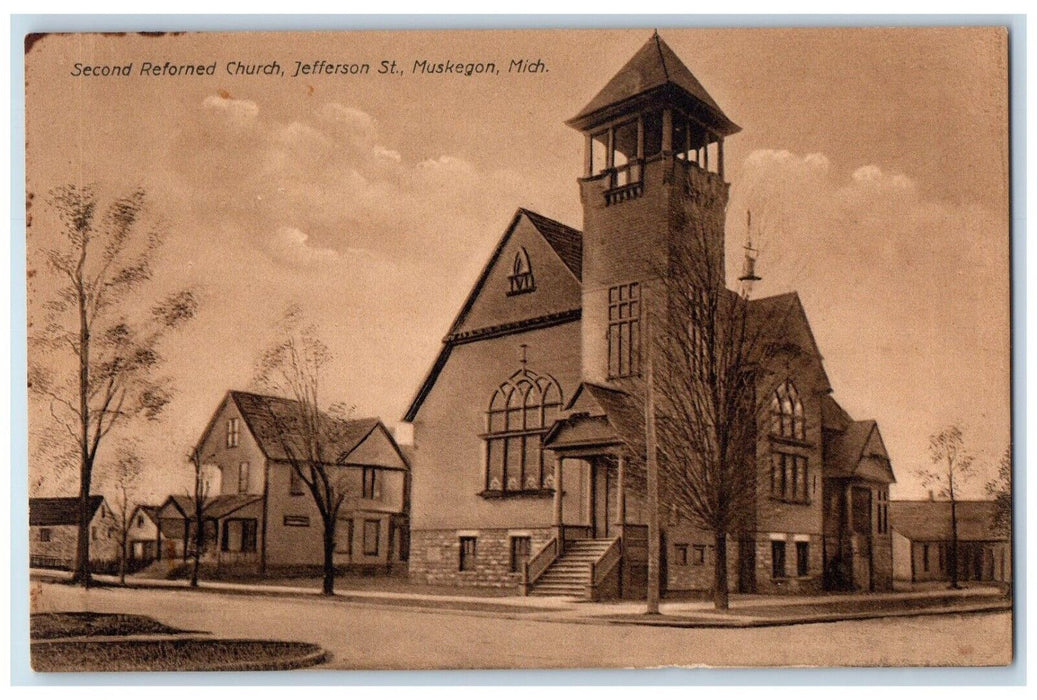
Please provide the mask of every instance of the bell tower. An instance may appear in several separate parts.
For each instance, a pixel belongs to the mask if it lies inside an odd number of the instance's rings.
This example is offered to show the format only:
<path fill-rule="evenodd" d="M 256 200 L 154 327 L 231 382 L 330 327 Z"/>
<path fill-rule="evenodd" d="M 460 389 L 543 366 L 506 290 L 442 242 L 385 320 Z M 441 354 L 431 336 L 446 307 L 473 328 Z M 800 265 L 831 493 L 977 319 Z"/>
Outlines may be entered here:
<path fill-rule="evenodd" d="M 699 278 L 724 285 L 724 224 L 729 185 L 724 180 L 724 138 L 740 131 L 656 32 L 568 125 L 582 132 L 585 139 L 584 173 L 579 182 L 583 211 L 582 314 L 583 373 L 586 380 L 601 382 L 621 381 L 640 374 L 645 310 L 643 302 L 649 296 L 654 301 L 677 258 L 701 265 Z"/>

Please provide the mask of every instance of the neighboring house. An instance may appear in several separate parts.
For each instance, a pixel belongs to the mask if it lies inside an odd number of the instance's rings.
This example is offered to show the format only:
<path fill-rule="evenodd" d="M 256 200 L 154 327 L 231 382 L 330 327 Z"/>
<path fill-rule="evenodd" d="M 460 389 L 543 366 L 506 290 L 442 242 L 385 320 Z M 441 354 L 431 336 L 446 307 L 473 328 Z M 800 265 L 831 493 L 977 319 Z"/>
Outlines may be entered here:
<path fill-rule="evenodd" d="M 158 512 L 161 506 L 155 505 L 138 505 L 132 511 L 127 532 L 127 540 L 128 558 L 133 565 L 141 565 L 160 558 Z"/>
<path fill-rule="evenodd" d="M 647 521 L 644 476 L 632 466 L 644 461 L 644 407 L 635 396 L 641 369 L 644 296 L 664 288 L 657 258 L 691 236 L 688 222 L 696 222 L 722 243 L 728 187 L 724 179 L 723 139 L 739 131 L 667 45 L 656 34 L 569 124 L 584 135 L 586 153 L 580 187 L 584 218 L 583 232 L 526 209 L 518 209 L 447 333 L 440 352 L 404 417 L 413 429 L 410 575 L 423 582 L 473 586 L 520 587 L 533 592 L 642 597 L 647 579 Z M 893 586 L 887 493 L 894 476 L 875 422 L 854 422 L 829 395 L 832 390 L 799 296 L 792 293 L 750 301 L 749 322 L 762 325 L 769 341 L 791 349 L 777 371 L 783 378 L 759 427 L 756 505 L 747 530 L 732 534 L 727 546 L 731 588 L 747 592 L 793 592 L 837 588 L 885 590 Z M 667 510 L 662 519 L 665 585 L 671 590 L 706 590 L 712 586 L 713 538 Z M 704 263 L 724 267 L 722 256 Z"/>
<path fill-rule="evenodd" d="M 80 501 L 78 497 L 61 497 L 57 498 L 29 498 L 30 547 L 30 567 L 71 569 L 74 564 L 77 542 Z M 101 495 L 90 496 L 89 506 L 92 514 L 90 525 L 90 561 L 94 566 L 109 564 L 118 560 L 118 539 L 112 512 Z"/>
<path fill-rule="evenodd" d="M 950 501 L 918 500 L 914 501 L 893 501 L 890 506 L 893 537 L 894 574 L 898 580 L 917 582 L 950 580 L 949 555 L 952 545 Z M 993 527 L 994 502 L 989 500 L 965 500 L 955 502 L 958 534 L 958 577 L 960 581 L 988 581 L 1009 582 L 1012 576 L 1011 545 L 1009 537 L 998 533 Z"/>
<path fill-rule="evenodd" d="M 322 520 L 307 486 L 296 475 L 285 448 L 300 439 L 300 435 L 279 435 L 274 415 L 295 410 L 292 400 L 231 390 L 221 402 L 198 444 L 210 496 L 204 501 L 205 559 L 225 564 L 241 565 L 263 571 L 319 566 L 323 563 Z M 409 542 L 407 516 L 409 469 L 407 461 L 382 421 L 372 418 L 343 421 L 327 453 L 337 455 L 337 463 L 329 468 L 344 485 L 346 495 L 337 522 L 335 561 L 340 568 L 387 572 L 408 559 Z M 172 549 L 171 540 L 182 558 L 194 550 L 192 534 L 195 508 L 192 496 L 171 495 L 157 513 L 164 547 Z"/>

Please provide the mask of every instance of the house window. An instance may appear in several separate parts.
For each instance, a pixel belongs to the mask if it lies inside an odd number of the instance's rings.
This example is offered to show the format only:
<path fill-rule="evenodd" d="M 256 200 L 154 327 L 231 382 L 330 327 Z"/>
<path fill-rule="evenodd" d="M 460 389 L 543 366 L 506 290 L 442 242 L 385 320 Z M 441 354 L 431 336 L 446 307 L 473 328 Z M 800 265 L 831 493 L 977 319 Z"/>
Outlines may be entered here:
<path fill-rule="evenodd" d="M 694 548 L 693 561 L 693 565 L 700 566 L 705 564 L 706 547 L 703 545 L 695 545 Z"/>
<path fill-rule="evenodd" d="M 138 528 L 142 528 L 144 525 L 144 517 L 142 514 L 138 514 L 136 520 L 136 524 Z"/>
<path fill-rule="evenodd" d="M 609 289 L 609 298 L 608 355 L 609 359 L 608 372 L 610 378 L 635 376 L 640 374 L 640 321 L 641 317 L 640 286 L 638 282 L 614 286 Z"/>
<path fill-rule="evenodd" d="M 675 565 L 680 566 L 688 566 L 688 544 L 674 544 L 675 561 Z"/>
<path fill-rule="evenodd" d="M 790 502 L 809 503 L 810 499 L 808 489 L 809 478 L 808 467 L 808 461 L 806 456 L 783 452 L 774 452 L 772 456 L 770 483 L 770 488 L 772 497 Z"/>
<path fill-rule="evenodd" d="M 877 531 L 883 534 L 888 532 L 889 523 L 888 522 L 888 493 L 884 490 L 879 490 L 877 498 Z"/>
<path fill-rule="evenodd" d="M 381 495 L 381 480 L 379 477 L 379 470 L 372 467 L 364 467 L 363 472 L 363 487 L 362 496 L 366 499 L 378 499 Z"/>
<path fill-rule="evenodd" d="M 310 519 L 309 516 L 294 515 L 283 515 L 283 525 L 289 527 L 309 527 L 310 523 Z"/>
<path fill-rule="evenodd" d="M 340 519 L 337 524 L 336 533 L 336 542 L 335 553 L 352 555 L 352 543 L 354 532 L 354 525 L 353 521 L 350 517 L 349 519 Z"/>
<path fill-rule="evenodd" d="M 771 404 L 772 434 L 783 437 L 801 440 L 805 440 L 805 422 L 803 406 L 795 386 L 791 380 L 787 380 L 778 387 L 772 398 Z"/>
<path fill-rule="evenodd" d="M 459 571 L 471 571 L 475 569 L 476 555 L 476 537 L 460 537 Z"/>
<path fill-rule="evenodd" d="M 51 542 L 51 532 L 50 528 L 41 528 L 39 531 L 38 538 L 40 542 Z"/>
<path fill-rule="evenodd" d="M 289 465 L 290 485 L 289 494 L 293 496 L 302 495 L 304 494 L 304 482 L 295 466 Z"/>
<path fill-rule="evenodd" d="M 796 541 L 797 565 L 797 576 L 803 577 L 808 575 L 809 569 L 809 543 L 805 541 Z"/>
<path fill-rule="evenodd" d="M 364 556 L 377 556 L 379 552 L 380 520 L 364 520 L 363 545 Z"/>
<path fill-rule="evenodd" d="M 226 429 L 226 446 L 229 448 L 238 446 L 239 440 L 239 420 L 237 417 L 228 419 Z"/>
<path fill-rule="evenodd" d="M 249 462 L 242 462 L 239 464 L 238 479 L 238 493 L 247 493 L 249 485 Z"/>
<path fill-rule="evenodd" d="M 221 550 L 225 552 L 255 552 L 257 548 L 257 521 L 253 519 L 229 519 L 223 522 L 221 545 Z"/>
<path fill-rule="evenodd" d="M 524 564 L 529 560 L 531 545 L 531 538 L 527 536 L 513 536 L 510 540 L 510 569 L 513 573 L 522 571 Z"/>
<path fill-rule="evenodd" d="M 772 540 L 772 578 L 782 578 L 786 577 L 785 561 L 786 549 L 786 543 L 781 540 Z"/>
<path fill-rule="evenodd" d="M 98 539 L 98 530 L 97 526 L 92 526 L 91 529 L 91 540 L 93 541 L 97 541 Z"/>
<path fill-rule="evenodd" d="M 922 544 L 922 555 L 923 571 L 927 572 L 930 570 L 929 549 L 929 544 Z"/>
<path fill-rule="evenodd" d="M 543 437 L 555 420 L 562 405 L 562 392 L 556 380 L 549 376 L 541 376 L 523 368 L 498 387 L 491 398 L 487 415 L 487 431 L 485 435 L 485 488 L 487 495 L 504 495 L 553 487 L 552 476 L 545 467 L 542 446 Z"/>
<path fill-rule="evenodd" d="M 509 275 L 509 296 L 535 291 L 535 284 L 528 253 L 524 247 L 520 247 L 515 256 L 512 267 L 512 274 Z"/>

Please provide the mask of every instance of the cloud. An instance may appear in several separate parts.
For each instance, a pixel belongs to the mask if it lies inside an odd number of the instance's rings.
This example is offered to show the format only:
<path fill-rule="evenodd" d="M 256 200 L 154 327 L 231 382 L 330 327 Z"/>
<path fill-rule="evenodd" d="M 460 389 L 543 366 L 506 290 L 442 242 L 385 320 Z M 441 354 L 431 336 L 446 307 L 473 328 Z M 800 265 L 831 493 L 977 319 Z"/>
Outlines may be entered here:
<path fill-rule="evenodd" d="M 241 100 L 219 95 L 210 95 L 204 99 L 203 106 L 212 111 L 235 123 L 242 124 L 252 121 L 257 117 L 259 110 L 257 103 L 247 100 Z"/>
<path fill-rule="evenodd" d="M 331 263 L 339 260 L 340 256 L 337 251 L 327 248 L 314 247 L 308 243 L 309 236 L 298 229 L 289 227 L 280 227 L 273 232 L 268 243 L 268 250 L 274 258 L 293 266 L 306 267 Z"/>

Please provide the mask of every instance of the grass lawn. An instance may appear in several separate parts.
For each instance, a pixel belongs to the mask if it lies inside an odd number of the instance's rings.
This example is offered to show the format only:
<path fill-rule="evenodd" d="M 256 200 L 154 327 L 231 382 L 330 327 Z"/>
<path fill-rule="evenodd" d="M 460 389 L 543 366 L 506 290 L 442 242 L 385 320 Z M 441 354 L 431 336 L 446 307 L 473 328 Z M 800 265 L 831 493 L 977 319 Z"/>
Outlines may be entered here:
<path fill-rule="evenodd" d="M 66 612 L 62 613 L 38 613 L 30 615 L 30 639 L 35 640 L 44 640 L 68 637 L 85 636 L 116 636 L 150 634 L 176 634 L 186 631 L 165 625 L 149 617 L 137 615 L 119 614 L 105 614 L 86 612 Z"/>
<path fill-rule="evenodd" d="M 314 665 L 325 660 L 320 646 L 298 642 L 191 639 L 186 640 L 138 641 L 131 640 L 121 641 L 36 642 L 31 645 L 31 661 L 33 669 L 38 672 L 159 671 L 281 670 Z"/>

